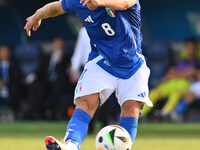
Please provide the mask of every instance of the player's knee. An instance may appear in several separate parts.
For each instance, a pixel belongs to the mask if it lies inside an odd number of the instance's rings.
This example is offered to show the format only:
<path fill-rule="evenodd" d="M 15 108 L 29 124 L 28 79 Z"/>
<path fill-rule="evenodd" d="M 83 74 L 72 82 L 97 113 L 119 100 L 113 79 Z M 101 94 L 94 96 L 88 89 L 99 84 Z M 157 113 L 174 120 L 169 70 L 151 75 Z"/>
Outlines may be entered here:
<path fill-rule="evenodd" d="M 133 117 L 137 116 L 138 112 L 135 107 L 128 107 L 128 109 L 125 109 L 123 110 L 121 115 L 124 117 Z"/>
<path fill-rule="evenodd" d="M 92 118 L 98 106 L 98 103 L 94 103 L 89 100 L 90 99 L 82 98 L 78 98 L 76 101 L 76 109 L 80 109 L 86 112 L 87 112 Z"/>
<path fill-rule="evenodd" d="M 143 106 L 143 103 L 141 102 L 131 100 L 126 102 L 122 105 L 121 112 L 121 117 L 133 117 L 138 118 L 139 116 L 140 111 L 142 106 Z"/>
<path fill-rule="evenodd" d="M 87 100 L 83 99 L 77 99 L 76 102 L 76 107 L 80 108 L 89 109 L 89 104 Z"/>

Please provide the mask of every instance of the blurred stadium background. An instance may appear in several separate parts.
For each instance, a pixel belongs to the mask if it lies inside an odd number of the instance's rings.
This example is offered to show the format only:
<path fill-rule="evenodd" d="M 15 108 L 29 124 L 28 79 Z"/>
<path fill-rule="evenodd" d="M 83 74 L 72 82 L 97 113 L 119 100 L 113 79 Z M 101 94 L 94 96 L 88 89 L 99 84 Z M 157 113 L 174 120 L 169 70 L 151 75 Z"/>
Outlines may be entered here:
<path fill-rule="evenodd" d="M 32 37 L 28 38 L 24 30 L 24 27 L 27 17 L 33 14 L 36 10 L 52 0 L 0 0 L 0 60 L 2 63 L 6 54 L 2 52 L 2 47 L 11 49 L 11 55 L 8 60 L 10 64 L 10 71 L 4 79 L 3 67 L 1 67 L 0 84 L 0 149 L 4 150 L 19 149 L 23 150 L 28 149 L 45 149 L 43 145 L 44 136 L 51 135 L 62 138 L 66 125 L 65 121 L 69 119 L 73 113 L 74 107 L 72 103 L 73 97 L 73 92 L 76 84 L 76 80 L 71 73 L 71 58 L 74 52 L 75 46 L 79 31 L 82 26 L 81 22 L 76 15 L 67 14 L 54 18 L 42 21 L 42 25 L 37 32 L 32 33 Z M 163 82 L 163 78 L 169 68 L 181 60 L 187 59 L 187 46 L 185 46 L 185 39 L 196 39 L 199 43 L 200 37 L 200 0 L 179 0 L 175 1 L 171 0 L 153 0 L 149 1 L 145 0 L 140 0 L 142 7 L 142 19 L 143 25 L 142 30 L 144 38 L 143 47 L 144 54 L 147 58 L 147 64 L 151 70 L 151 74 L 149 83 L 150 89 L 153 89 Z M 169 116 L 162 116 L 160 110 L 166 102 L 168 98 L 163 98 L 163 100 L 158 102 L 153 111 L 146 116 L 142 118 L 138 133 L 138 138 L 135 142 L 134 149 L 141 150 L 145 149 L 152 150 L 166 149 L 179 150 L 185 150 L 191 148 L 195 150 L 199 149 L 200 135 L 200 100 L 194 101 L 183 114 L 181 120 L 171 120 Z M 94 138 L 98 130 L 104 125 L 114 123 L 119 120 L 119 107 L 113 94 L 103 109 L 99 109 L 93 122 L 90 127 L 90 134 L 83 145 L 82 150 L 90 149 L 94 149 Z M 64 60 L 60 62 L 57 77 L 63 81 L 46 80 L 51 77 L 48 72 L 51 54 L 53 49 L 64 49 Z M 200 59 L 200 45 L 198 44 L 195 54 L 195 59 Z M 59 104 L 53 109 L 55 102 L 59 98 Z M 185 92 L 179 100 L 181 100 L 186 94 Z M 196 82 L 196 78 L 192 80 Z M 180 123 L 173 123 L 178 121 Z"/>

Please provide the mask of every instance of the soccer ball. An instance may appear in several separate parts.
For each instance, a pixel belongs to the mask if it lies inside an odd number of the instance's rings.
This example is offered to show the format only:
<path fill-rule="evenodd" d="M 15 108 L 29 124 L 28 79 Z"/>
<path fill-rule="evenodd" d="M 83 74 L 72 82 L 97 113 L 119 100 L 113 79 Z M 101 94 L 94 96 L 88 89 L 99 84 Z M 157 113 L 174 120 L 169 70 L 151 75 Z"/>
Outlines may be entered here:
<path fill-rule="evenodd" d="M 125 129 L 120 126 L 114 125 L 110 125 L 105 127 L 100 130 L 96 137 L 96 149 L 99 150 L 131 150 L 132 143 L 131 138 L 129 134 Z"/>

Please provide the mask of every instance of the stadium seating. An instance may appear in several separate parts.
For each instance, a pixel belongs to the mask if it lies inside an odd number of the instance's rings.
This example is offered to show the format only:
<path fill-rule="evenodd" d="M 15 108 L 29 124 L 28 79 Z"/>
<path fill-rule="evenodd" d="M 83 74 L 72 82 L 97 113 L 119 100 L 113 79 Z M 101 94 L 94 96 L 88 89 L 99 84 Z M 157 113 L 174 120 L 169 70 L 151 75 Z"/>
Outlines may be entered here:
<path fill-rule="evenodd" d="M 149 44 L 148 45 L 145 50 L 144 53 L 147 58 L 147 64 L 148 66 L 151 70 L 149 85 L 150 88 L 153 88 L 159 81 L 163 76 L 165 74 L 167 67 L 168 69 L 169 63 L 169 57 L 170 53 L 168 47 L 169 46 L 165 43 L 159 42 L 153 42 Z"/>
<path fill-rule="evenodd" d="M 14 51 L 14 56 L 18 59 L 20 63 L 20 67 L 23 75 L 25 77 L 31 73 L 35 72 L 37 70 L 38 64 L 38 59 L 40 55 L 40 53 L 38 45 L 34 44 L 28 44 L 24 45 L 21 45 L 17 46 L 15 50 Z"/>
<path fill-rule="evenodd" d="M 3 7 L 0 6 L 0 21 L 1 19 L 0 24 L 1 24 L 0 33 L 0 44 L 4 43 L 12 45 L 15 45 L 19 43 L 20 41 L 20 30 L 12 11 L 9 8 Z"/>

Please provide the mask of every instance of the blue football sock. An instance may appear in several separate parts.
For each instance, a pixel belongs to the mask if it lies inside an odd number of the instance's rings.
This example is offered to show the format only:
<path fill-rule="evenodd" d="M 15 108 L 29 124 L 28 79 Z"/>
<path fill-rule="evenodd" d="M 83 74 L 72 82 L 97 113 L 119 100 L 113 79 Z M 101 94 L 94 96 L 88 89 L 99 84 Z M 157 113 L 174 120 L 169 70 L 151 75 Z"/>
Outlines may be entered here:
<path fill-rule="evenodd" d="M 174 111 L 177 115 L 182 115 L 186 109 L 187 109 L 189 105 L 186 100 L 182 99 L 184 100 L 181 100 L 177 106 Z"/>
<path fill-rule="evenodd" d="M 121 117 L 120 120 L 120 126 L 121 126 L 127 130 L 131 137 L 132 143 L 134 143 L 137 133 L 138 120 L 137 118 L 129 117 Z"/>
<path fill-rule="evenodd" d="M 79 149 L 79 148 L 87 134 L 88 128 L 89 122 L 90 124 L 91 119 L 90 115 L 84 111 L 80 109 L 76 109 L 72 117 L 69 122 L 67 129 L 67 131 L 65 132 L 69 133 L 68 137 L 65 140 L 65 141 L 70 140 L 77 145 L 78 149 Z"/>

